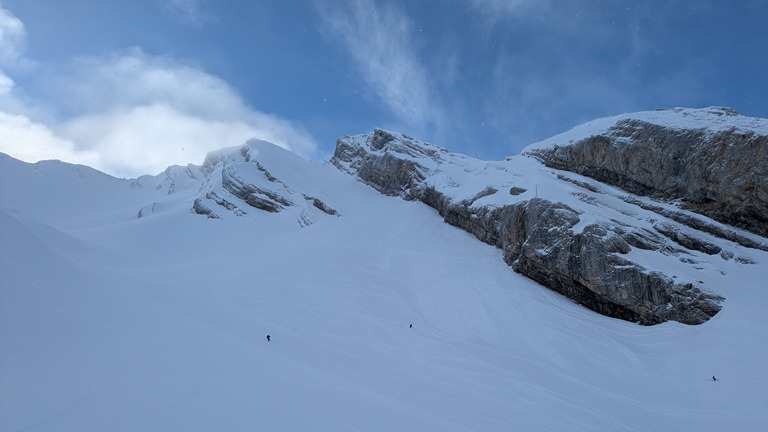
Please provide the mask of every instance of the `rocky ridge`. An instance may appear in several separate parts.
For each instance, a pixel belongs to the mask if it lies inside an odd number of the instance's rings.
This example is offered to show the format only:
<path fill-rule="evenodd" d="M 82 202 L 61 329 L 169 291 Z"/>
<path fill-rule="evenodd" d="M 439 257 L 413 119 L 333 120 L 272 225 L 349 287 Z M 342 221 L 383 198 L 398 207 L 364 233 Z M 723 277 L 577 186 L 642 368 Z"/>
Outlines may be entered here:
<path fill-rule="evenodd" d="M 211 152 L 202 166 L 172 167 L 159 176 L 135 181 L 137 188 L 156 184 L 170 196 L 184 190 L 192 193 L 189 210 L 212 219 L 235 217 L 274 217 L 306 227 L 328 216 L 341 216 L 344 191 L 331 186 L 341 170 L 385 194 L 423 202 L 437 210 L 446 222 L 469 232 L 480 240 L 503 250 L 503 260 L 516 271 L 602 314 L 648 325 L 672 320 L 692 325 L 704 322 L 719 312 L 723 298 L 710 291 L 711 279 L 696 273 L 719 262 L 731 260 L 751 266 L 750 249 L 768 250 L 768 241 L 757 234 L 727 225 L 692 211 L 679 195 L 669 195 L 678 200 L 661 199 L 631 175 L 622 182 L 607 182 L 608 174 L 595 175 L 591 170 L 579 171 L 578 164 L 594 155 L 579 156 L 579 152 L 596 152 L 596 147 L 587 145 L 596 130 L 610 130 L 618 121 L 597 120 L 600 126 L 565 134 L 527 148 L 526 155 L 495 162 L 480 161 L 407 136 L 378 129 L 371 134 L 339 138 L 335 154 L 328 164 L 313 164 L 271 144 L 253 140 L 240 147 Z M 675 136 L 716 136 L 723 131 L 754 137 L 759 135 L 759 118 L 747 124 L 728 122 L 719 130 L 681 127 L 662 115 L 667 123 L 641 116 L 620 119 L 637 130 L 629 136 L 658 136 L 658 128 L 670 128 Z M 144 217 L 167 208 L 162 199 L 140 209 L 137 217 Z M 762 167 L 744 167 L 751 180 Z M 760 193 L 753 193 L 751 208 L 760 205 Z M 600 148 L 607 154 L 612 153 L 610 140 Z M 631 137 L 616 146 L 632 146 Z M 687 190 L 679 177 L 677 190 Z M 693 115 L 715 116 L 694 110 Z M 706 141 L 697 143 L 698 148 L 706 147 Z M 690 115 L 672 110 L 671 114 Z"/>
<path fill-rule="evenodd" d="M 672 320 L 688 324 L 701 324 L 719 312 L 723 298 L 710 292 L 702 280 L 687 280 L 681 275 L 665 274 L 658 262 L 679 261 L 695 267 L 699 260 L 749 259 L 738 256 L 739 244 L 694 227 L 719 225 L 668 203 L 660 203 L 625 193 L 583 177 L 551 170 L 523 156 L 499 162 L 482 162 L 406 136 L 377 129 L 372 134 L 340 138 L 331 163 L 384 194 L 420 201 L 436 209 L 446 222 L 466 230 L 482 241 L 503 249 L 505 262 L 518 272 L 604 315 L 650 325 Z M 759 237 L 741 233 L 741 237 L 755 246 L 764 246 Z M 662 216 L 663 212 L 684 216 L 688 223 Z"/>
<path fill-rule="evenodd" d="M 201 185 L 199 193 L 192 206 L 192 212 L 214 219 L 220 218 L 224 212 L 237 216 L 243 216 L 252 211 L 262 211 L 270 213 L 278 213 L 285 212 L 293 214 L 300 226 L 309 226 L 321 215 L 339 216 L 339 212 L 316 195 L 318 191 L 310 192 L 300 185 L 296 185 L 277 177 L 264 166 L 272 153 L 282 153 L 278 156 L 284 160 L 298 157 L 272 144 L 256 140 L 252 140 L 237 149 L 227 149 L 209 153 L 200 170 Z M 300 160 L 300 165 L 304 166 L 304 161 Z"/>
<path fill-rule="evenodd" d="M 745 117 L 728 108 L 713 107 L 699 110 L 679 108 L 604 119 L 608 124 L 577 138 L 568 133 L 546 140 L 543 145 L 534 145 L 525 152 L 549 167 L 575 172 L 618 187 L 632 193 L 667 200 L 680 200 L 681 207 L 707 216 L 721 222 L 753 232 L 762 236 L 768 236 L 768 120 Z"/>

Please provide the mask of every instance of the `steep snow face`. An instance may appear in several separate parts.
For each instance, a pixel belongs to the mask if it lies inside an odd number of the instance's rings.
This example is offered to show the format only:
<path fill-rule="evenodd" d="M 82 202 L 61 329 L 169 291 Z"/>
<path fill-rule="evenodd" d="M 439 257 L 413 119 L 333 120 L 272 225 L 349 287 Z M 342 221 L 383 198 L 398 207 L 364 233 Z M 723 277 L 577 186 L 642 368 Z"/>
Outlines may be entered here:
<path fill-rule="evenodd" d="M 180 430 L 439 430 L 444 431 L 497 430 L 757 430 L 768 422 L 768 347 L 765 340 L 767 291 L 763 290 L 768 253 L 719 239 L 711 240 L 741 259 L 690 252 L 691 264 L 634 248 L 630 254 L 684 280 L 702 280 L 727 299 L 721 312 L 702 326 L 688 326 L 670 322 L 648 328 L 598 315 L 512 271 L 502 260 L 502 252 L 447 224 L 429 206 L 382 195 L 331 165 L 306 162 L 269 145 L 251 143 L 211 155 L 204 166 L 173 167 L 158 176 L 120 181 L 86 168 L 57 163 L 26 164 L 0 156 L 0 430 Z M 432 172 L 457 200 L 471 195 L 476 203 L 494 203 L 550 193 L 571 206 L 590 201 L 574 230 L 603 214 L 649 228 L 651 214 L 621 199 L 627 193 L 566 172 L 566 182 L 531 159 L 480 164 L 465 157 L 447 159 Z M 291 201 L 276 213 L 254 207 L 224 186 L 226 169 L 247 184 Z M 243 209 L 241 214 L 207 197 L 212 192 Z M 216 213 L 218 220 L 195 212 L 196 200 Z M 304 195 L 322 200 L 336 215 L 320 209 Z M 589 201 L 577 198 L 588 189 L 598 189 Z M 303 211 L 313 223 L 300 222 Z"/>

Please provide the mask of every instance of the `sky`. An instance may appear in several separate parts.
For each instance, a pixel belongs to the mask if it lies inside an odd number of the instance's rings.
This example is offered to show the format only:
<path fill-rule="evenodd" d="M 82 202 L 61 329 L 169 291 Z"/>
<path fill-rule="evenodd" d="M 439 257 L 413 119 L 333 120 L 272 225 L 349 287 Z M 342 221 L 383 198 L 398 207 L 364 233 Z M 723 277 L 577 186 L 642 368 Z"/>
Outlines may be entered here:
<path fill-rule="evenodd" d="M 375 126 L 397 131 L 479 159 L 496 160 L 520 153 L 524 147 L 596 118 L 657 108 L 728 106 L 745 115 L 768 119 L 768 0 L 721 1 L 457 0 L 283 0 L 115 0 L 107 2 L 88 0 L 0 0 L 0 151 L 27 162 L 52 159 L 88 165 L 121 178 L 158 173 L 170 165 L 201 164 L 208 151 L 239 145 L 252 137 L 274 142 L 309 160 L 327 160 L 333 153 L 337 137 L 371 132 Z"/>

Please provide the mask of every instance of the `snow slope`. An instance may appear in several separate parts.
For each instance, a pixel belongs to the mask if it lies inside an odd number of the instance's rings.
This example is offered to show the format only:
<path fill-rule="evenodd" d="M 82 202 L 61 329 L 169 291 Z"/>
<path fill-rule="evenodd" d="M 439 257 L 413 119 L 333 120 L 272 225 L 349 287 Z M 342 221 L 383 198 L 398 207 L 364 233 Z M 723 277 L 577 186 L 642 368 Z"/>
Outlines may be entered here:
<path fill-rule="evenodd" d="M 173 167 L 161 176 L 119 181 L 91 169 L 54 162 L 27 164 L 0 155 L 0 431 L 115 431 L 330 430 L 551 431 L 764 430 L 768 425 L 768 294 L 765 289 L 768 253 L 750 250 L 751 265 L 734 260 L 702 265 L 702 273 L 725 273 L 723 310 L 702 326 L 688 326 L 671 322 L 647 328 L 600 316 L 512 272 L 502 261 L 500 251 L 447 224 L 428 206 L 381 195 L 329 165 L 307 162 L 262 144 L 253 155 L 291 190 L 319 195 L 341 215 L 311 214 L 312 224 L 297 223 L 298 208 L 276 213 L 250 210 L 240 217 L 223 211 L 220 219 L 210 219 L 189 211 L 200 192 L 209 186 L 200 167 Z"/>

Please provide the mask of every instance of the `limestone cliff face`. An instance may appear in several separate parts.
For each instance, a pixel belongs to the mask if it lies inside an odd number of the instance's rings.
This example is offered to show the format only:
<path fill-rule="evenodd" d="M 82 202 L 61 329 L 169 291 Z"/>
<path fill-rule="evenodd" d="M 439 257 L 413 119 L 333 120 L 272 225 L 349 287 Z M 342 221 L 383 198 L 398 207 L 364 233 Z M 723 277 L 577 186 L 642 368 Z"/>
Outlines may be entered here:
<path fill-rule="evenodd" d="M 587 207 L 603 205 L 608 198 L 593 187 L 585 189 L 571 182 L 560 180 L 544 167 L 513 161 L 494 163 L 481 162 L 411 138 L 377 129 L 370 135 L 340 138 L 331 163 L 385 194 L 420 201 L 436 209 L 446 222 L 469 232 L 482 241 L 504 250 L 504 260 L 516 271 L 602 314 L 644 324 L 655 324 L 670 320 L 691 324 L 703 323 L 719 311 L 722 298 L 705 290 L 699 283 L 676 281 L 677 275 L 668 275 L 635 261 L 629 253 L 633 250 L 651 251 L 667 259 L 677 260 L 683 246 L 649 226 L 638 227 L 607 217 L 586 214 Z M 533 191 L 530 186 L 545 182 L 551 190 L 553 181 L 562 183 L 564 194 L 559 190 L 550 197 Z"/>
<path fill-rule="evenodd" d="M 768 133 L 764 130 L 766 121 L 746 118 L 727 108 L 710 108 L 705 110 L 672 110 L 660 114 L 658 122 L 652 118 L 621 118 L 608 128 L 570 142 L 554 140 L 550 146 L 529 149 L 526 153 L 550 167 L 575 172 L 619 187 L 633 193 L 668 200 L 680 200 L 684 208 L 706 215 L 714 219 L 768 237 Z M 696 115 L 697 121 L 687 128 L 683 121 L 672 123 L 668 118 L 684 118 Z M 752 120 L 756 127 L 741 127 L 745 120 Z"/>

